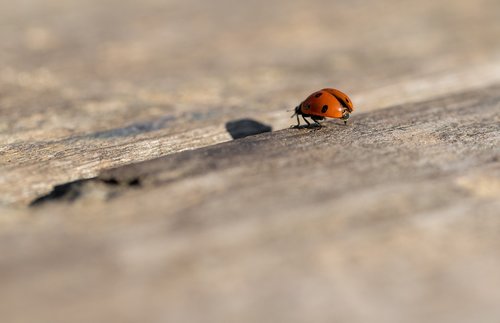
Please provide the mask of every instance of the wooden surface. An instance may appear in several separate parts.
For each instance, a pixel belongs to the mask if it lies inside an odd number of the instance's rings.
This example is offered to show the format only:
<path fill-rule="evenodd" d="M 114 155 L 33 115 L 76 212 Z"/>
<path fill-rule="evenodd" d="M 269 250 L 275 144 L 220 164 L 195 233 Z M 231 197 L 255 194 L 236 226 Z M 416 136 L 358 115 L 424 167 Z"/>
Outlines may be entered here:
<path fill-rule="evenodd" d="M 214 1 L 36 1 L 27 0 L 19 3 L 0 3 L 0 287 L 0 321 L 5 322 L 368 322 L 495 322 L 500 313 L 498 285 L 500 230 L 500 2 L 496 1 L 293 1 L 254 2 Z M 327 86 L 337 87 L 350 94 L 357 108 L 348 127 L 330 119 L 322 129 L 289 129 L 291 110 L 313 90 Z M 273 131 L 235 140 L 231 138 L 269 130 Z"/>
<path fill-rule="evenodd" d="M 194 0 L 162 2 L 157 0 L 135 1 L 40 1 L 24 0 L 22 4 L 3 2 L 0 6 L 0 114 L 0 167 L 0 203 L 21 206 L 50 191 L 53 185 L 93 176 L 103 169 L 230 140 L 224 124 L 235 119 L 254 118 L 279 130 L 290 126 L 289 111 L 314 90 L 327 86 L 340 88 L 352 96 L 359 113 L 406 102 L 422 100 L 500 82 L 500 6 L 497 0 L 464 1 L 450 0 L 431 1 L 389 0 L 381 2 L 323 1 L 253 1 L 249 3 L 220 0 L 207 2 Z"/>
<path fill-rule="evenodd" d="M 64 194 L 41 201 L 15 223 L 6 224 L 0 237 L 1 275 L 0 309 L 7 321 L 29 322 L 33 321 L 64 322 L 70 316 L 73 322 L 105 321 L 214 322 L 228 321 L 249 322 L 332 322 L 420 322 L 424 321 L 453 322 L 487 321 L 500 316 L 497 272 L 500 268 L 498 231 L 500 202 L 500 90 L 498 86 L 432 101 L 400 106 L 355 116 L 349 126 L 329 121 L 322 129 L 290 129 L 254 136 L 195 150 L 182 152 L 105 172 L 95 179 L 66 185 Z"/>

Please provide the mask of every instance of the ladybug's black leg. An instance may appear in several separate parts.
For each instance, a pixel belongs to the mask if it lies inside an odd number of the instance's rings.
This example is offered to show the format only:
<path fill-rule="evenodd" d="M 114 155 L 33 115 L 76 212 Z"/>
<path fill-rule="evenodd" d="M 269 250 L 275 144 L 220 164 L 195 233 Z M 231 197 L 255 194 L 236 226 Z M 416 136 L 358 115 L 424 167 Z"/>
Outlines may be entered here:
<path fill-rule="evenodd" d="M 318 122 L 318 120 L 322 120 L 325 118 L 321 117 L 315 117 L 313 116 L 311 117 L 313 121 L 314 121 L 316 126 L 321 127 L 323 126 Z"/>
<path fill-rule="evenodd" d="M 291 128 L 296 128 L 296 129 L 301 127 L 299 118 L 298 114 L 295 114 L 295 115 L 297 119 L 297 125 L 293 125 L 289 127 Z"/>
<path fill-rule="evenodd" d="M 310 122 L 306 119 L 304 115 L 302 115 L 303 119 L 307 124 L 307 126 L 310 126 Z"/>

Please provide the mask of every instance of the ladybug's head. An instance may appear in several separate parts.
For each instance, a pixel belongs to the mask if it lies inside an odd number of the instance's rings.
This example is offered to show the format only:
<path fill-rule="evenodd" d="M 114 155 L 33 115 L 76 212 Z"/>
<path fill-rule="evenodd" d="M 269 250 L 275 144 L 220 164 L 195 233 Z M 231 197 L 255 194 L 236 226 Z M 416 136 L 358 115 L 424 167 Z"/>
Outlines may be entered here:
<path fill-rule="evenodd" d="M 295 106 L 294 113 L 291 117 L 292 117 L 292 118 L 297 115 L 301 115 L 302 114 L 301 110 L 300 105 L 296 107 Z"/>

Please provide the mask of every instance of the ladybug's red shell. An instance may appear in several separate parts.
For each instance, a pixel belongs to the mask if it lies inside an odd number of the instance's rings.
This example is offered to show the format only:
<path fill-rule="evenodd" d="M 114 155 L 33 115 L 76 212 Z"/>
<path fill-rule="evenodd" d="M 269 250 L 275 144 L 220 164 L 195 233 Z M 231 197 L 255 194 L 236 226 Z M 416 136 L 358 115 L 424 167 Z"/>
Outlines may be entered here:
<path fill-rule="evenodd" d="M 312 94 L 301 103 L 299 107 L 302 114 L 307 115 L 336 118 L 343 118 L 345 111 L 350 113 L 354 110 L 352 102 L 348 96 L 342 92 L 338 90 L 330 88 L 326 88 Z"/>
<path fill-rule="evenodd" d="M 347 109 L 349 113 L 353 112 L 354 109 L 353 104 L 350 98 L 344 93 L 336 89 L 330 88 L 326 88 L 321 91 L 325 91 L 336 97 L 343 106 Z"/>

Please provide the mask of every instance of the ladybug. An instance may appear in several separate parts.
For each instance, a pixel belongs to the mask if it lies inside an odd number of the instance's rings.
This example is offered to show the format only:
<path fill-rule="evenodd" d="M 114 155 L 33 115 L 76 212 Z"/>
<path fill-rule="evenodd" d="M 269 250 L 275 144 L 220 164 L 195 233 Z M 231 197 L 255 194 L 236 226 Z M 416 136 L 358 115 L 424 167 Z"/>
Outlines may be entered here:
<path fill-rule="evenodd" d="M 342 119 L 346 125 L 350 115 L 350 114 L 354 109 L 351 99 L 344 93 L 336 89 L 330 88 L 325 88 L 313 93 L 309 96 L 300 104 L 295 108 L 295 112 L 292 117 L 296 116 L 298 124 L 293 127 L 297 128 L 300 127 L 299 114 L 304 120 L 309 127 L 311 123 L 305 118 L 307 117 L 311 118 L 315 123 L 316 125 L 321 126 L 318 121 L 325 119 L 325 117 Z"/>

